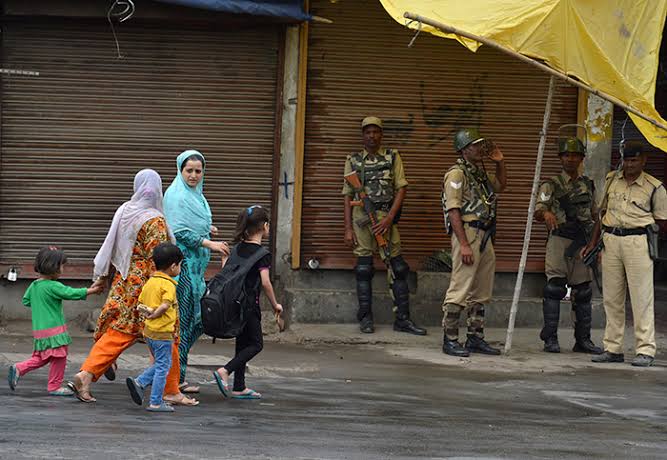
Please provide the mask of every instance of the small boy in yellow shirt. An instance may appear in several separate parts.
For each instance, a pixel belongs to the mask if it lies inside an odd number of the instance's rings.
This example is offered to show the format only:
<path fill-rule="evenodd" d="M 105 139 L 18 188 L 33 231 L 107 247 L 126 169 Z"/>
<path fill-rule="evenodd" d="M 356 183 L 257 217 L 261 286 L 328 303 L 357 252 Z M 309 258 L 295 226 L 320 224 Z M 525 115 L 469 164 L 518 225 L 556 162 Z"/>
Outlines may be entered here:
<path fill-rule="evenodd" d="M 145 409 L 154 412 L 173 412 L 174 408 L 163 401 L 163 394 L 167 375 L 172 363 L 172 350 L 176 321 L 178 317 L 178 304 L 176 296 L 176 289 L 177 281 L 173 278 L 180 274 L 182 261 L 184 257 L 180 249 L 172 243 L 162 243 L 154 249 L 152 257 L 157 270 L 145 284 L 139 297 L 139 309 L 147 315 L 144 325 L 144 335 L 154 357 L 154 363 L 140 375 L 136 378 L 128 377 L 126 381 L 131 397 L 135 403 L 142 406 L 144 389 L 151 385 L 150 403 Z"/>

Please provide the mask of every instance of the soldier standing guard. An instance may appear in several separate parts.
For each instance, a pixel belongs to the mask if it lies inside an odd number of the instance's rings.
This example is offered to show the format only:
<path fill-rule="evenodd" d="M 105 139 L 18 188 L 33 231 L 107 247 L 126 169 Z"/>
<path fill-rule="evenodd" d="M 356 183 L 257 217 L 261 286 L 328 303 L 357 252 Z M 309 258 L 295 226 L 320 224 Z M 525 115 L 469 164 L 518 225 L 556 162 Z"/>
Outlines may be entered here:
<path fill-rule="evenodd" d="M 592 307 L 591 269 L 584 265 L 580 253 L 582 248 L 589 242 L 592 229 L 597 218 L 597 210 L 594 200 L 594 185 L 592 179 L 579 174 L 579 168 L 585 156 L 585 147 L 582 141 L 576 137 L 559 138 L 558 151 L 563 171 L 558 175 L 550 178 L 541 185 L 538 195 L 535 210 L 535 219 L 545 223 L 549 232 L 545 260 L 545 272 L 547 283 L 544 288 L 543 308 L 544 326 L 539 336 L 544 342 L 544 352 L 560 353 L 557 335 L 560 311 L 560 302 L 567 293 L 566 284 L 571 287 L 572 308 L 576 318 L 574 327 L 575 343 L 573 351 L 586 353 L 599 354 L 603 351 L 591 341 Z"/>
<path fill-rule="evenodd" d="M 344 196 L 345 241 L 347 245 L 354 248 L 354 254 L 359 259 L 355 268 L 359 306 L 357 316 L 362 333 L 374 333 L 372 306 L 372 280 L 374 275 L 373 254 L 379 251 L 374 234 L 384 234 L 389 243 L 389 260 L 382 260 L 391 266 L 394 276 L 394 280 L 391 286 L 395 315 L 394 330 L 419 335 L 426 335 L 426 330 L 419 327 L 410 319 L 408 277 L 409 267 L 401 255 L 401 243 L 397 223 L 408 184 L 405 175 L 402 161 L 398 151 L 382 147 L 382 121 L 377 117 L 370 116 L 363 119 L 361 125 L 364 150 L 347 156 L 345 167 L 345 174 L 356 172 L 366 193 L 374 205 L 377 223 L 373 225 L 367 220 L 364 212 L 359 206 L 352 206 L 352 201 L 355 197 L 355 190 L 345 182 L 342 192 Z M 386 256 L 380 251 L 381 258 Z"/>
<path fill-rule="evenodd" d="M 484 339 L 484 305 L 491 300 L 495 271 L 495 255 L 492 239 L 495 233 L 496 207 L 496 193 L 503 191 L 507 185 L 506 171 L 502 153 L 492 141 L 484 139 L 476 129 L 464 129 L 457 132 L 454 139 L 454 148 L 461 156 L 444 176 L 442 201 L 447 231 L 451 235 L 452 253 L 452 270 L 450 284 L 443 303 L 443 326 L 444 330 L 443 353 L 455 356 L 469 356 L 470 351 L 499 356 L 501 350 L 491 347 Z M 462 310 L 468 310 L 468 327 L 467 340 L 463 348 L 458 341 L 459 321 Z M 484 156 L 496 163 L 495 175 L 488 176 L 483 163 Z"/>
<path fill-rule="evenodd" d="M 596 223 L 593 233 L 594 238 L 584 250 L 584 255 L 590 252 L 597 245 L 601 227 L 603 247 L 602 257 L 604 300 L 606 323 L 604 338 L 604 353 L 593 357 L 592 362 L 624 362 L 623 343 L 625 328 L 625 312 L 626 290 L 629 291 L 633 315 L 636 356 L 632 362 L 632 366 L 647 367 L 652 365 L 656 351 L 654 313 L 653 260 L 657 255 L 658 223 L 664 225 L 667 218 L 667 192 L 660 181 L 643 171 L 647 159 L 639 143 L 627 143 L 622 149 L 623 166 L 621 171 L 613 171 L 607 174 L 604 195 L 600 207 L 602 220 Z"/>

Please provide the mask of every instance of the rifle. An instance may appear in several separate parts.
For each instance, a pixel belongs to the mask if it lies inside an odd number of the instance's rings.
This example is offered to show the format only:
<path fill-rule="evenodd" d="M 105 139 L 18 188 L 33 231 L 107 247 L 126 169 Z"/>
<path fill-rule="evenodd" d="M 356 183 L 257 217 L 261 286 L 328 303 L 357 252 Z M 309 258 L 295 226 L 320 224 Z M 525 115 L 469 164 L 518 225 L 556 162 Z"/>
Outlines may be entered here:
<path fill-rule="evenodd" d="M 377 219 L 375 207 L 373 203 L 364 191 L 360 180 L 356 172 L 352 171 L 344 176 L 345 181 L 353 188 L 359 198 L 359 201 L 351 201 L 352 206 L 362 206 L 371 227 L 377 223 Z M 390 252 L 388 243 L 383 234 L 377 234 L 373 232 L 376 241 L 384 259 L 388 260 L 390 257 Z"/>
<path fill-rule="evenodd" d="M 373 203 L 365 192 L 362 184 L 356 172 L 352 171 L 344 176 L 344 180 L 352 187 L 359 198 L 359 201 L 352 201 L 350 205 L 362 207 L 368 219 L 368 225 L 373 226 L 378 222 L 375 207 Z M 382 259 L 387 269 L 387 277 L 391 296 L 394 301 L 393 286 L 395 276 L 390 262 L 391 252 L 387 241 L 383 234 L 377 234 L 371 230 L 375 238 L 381 253 Z"/>
<path fill-rule="evenodd" d="M 602 287 L 599 276 L 599 272 L 597 264 L 597 259 L 598 255 L 604 248 L 603 240 L 601 236 L 598 242 L 593 248 L 582 260 L 583 264 L 591 268 L 594 278 L 595 282 L 601 295 L 603 292 Z"/>

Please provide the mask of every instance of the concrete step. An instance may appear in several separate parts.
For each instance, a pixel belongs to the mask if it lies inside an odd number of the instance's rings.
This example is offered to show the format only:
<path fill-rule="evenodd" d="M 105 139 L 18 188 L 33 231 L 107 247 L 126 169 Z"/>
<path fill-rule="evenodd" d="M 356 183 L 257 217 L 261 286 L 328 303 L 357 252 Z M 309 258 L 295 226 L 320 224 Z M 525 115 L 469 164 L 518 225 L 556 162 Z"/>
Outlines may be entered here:
<path fill-rule="evenodd" d="M 290 308 L 291 321 L 295 323 L 356 323 L 357 301 L 356 290 L 300 289 L 290 288 L 285 290 Z M 411 316 L 419 324 L 430 326 L 440 326 L 443 314 L 441 304 L 442 298 L 430 300 L 423 296 L 411 295 Z M 517 327 L 540 327 L 542 323 L 542 299 L 535 297 L 520 298 L 515 323 Z M 499 296 L 485 309 L 487 327 L 506 327 L 509 319 L 512 298 L 508 296 Z M 393 322 L 392 301 L 388 292 L 375 290 L 373 310 L 375 321 L 380 324 L 388 324 Z M 604 327 L 604 315 L 601 299 L 593 299 L 593 327 Z M 573 323 L 570 317 L 571 304 L 564 300 L 561 304 L 561 326 L 568 327 Z"/>

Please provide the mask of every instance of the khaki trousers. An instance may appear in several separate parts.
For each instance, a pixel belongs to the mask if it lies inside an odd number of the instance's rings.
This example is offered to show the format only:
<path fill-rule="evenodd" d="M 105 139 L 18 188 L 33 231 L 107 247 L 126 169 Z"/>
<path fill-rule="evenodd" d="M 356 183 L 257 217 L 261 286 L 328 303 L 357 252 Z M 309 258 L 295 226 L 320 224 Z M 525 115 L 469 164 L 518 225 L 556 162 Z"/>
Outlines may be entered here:
<path fill-rule="evenodd" d="M 626 289 L 629 290 L 633 316 L 636 353 L 654 357 L 656 352 L 654 312 L 653 262 L 649 257 L 647 239 L 645 235 L 617 236 L 605 233 L 603 239 L 605 248 L 602 254 L 602 274 L 606 320 L 604 340 L 604 350 L 613 353 L 623 353 L 623 343 L 625 327 L 625 313 Z"/>
<path fill-rule="evenodd" d="M 483 305 L 489 303 L 492 296 L 495 272 L 495 264 L 496 260 L 492 240 L 488 241 L 484 252 L 480 254 L 480 247 L 485 231 L 477 229 L 464 225 L 466 236 L 473 252 L 474 261 L 473 265 L 464 265 L 461 259 L 461 246 L 456 236 L 452 234 L 452 270 L 450 283 L 442 307 L 444 313 L 442 325 L 452 340 L 454 336 L 454 325 L 457 325 L 460 314 L 463 310 L 471 311 L 471 317 L 468 322 L 469 329 L 474 329 L 479 336 L 483 336 Z"/>

